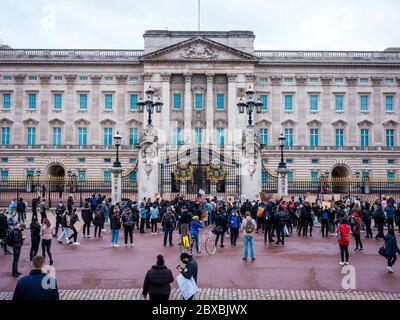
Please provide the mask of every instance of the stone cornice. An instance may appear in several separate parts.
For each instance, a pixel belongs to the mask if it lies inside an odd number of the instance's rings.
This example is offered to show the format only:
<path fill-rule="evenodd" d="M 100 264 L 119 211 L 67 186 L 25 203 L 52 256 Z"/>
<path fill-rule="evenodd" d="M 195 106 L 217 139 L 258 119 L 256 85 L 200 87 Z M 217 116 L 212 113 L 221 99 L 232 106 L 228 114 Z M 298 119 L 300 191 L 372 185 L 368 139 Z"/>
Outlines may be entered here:
<path fill-rule="evenodd" d="M 18 83 L 23 83 L 25 81 L 26 77 L 26 75 L 24 74 L 18 74 L 14 76 L 15 81 Z"/>
<path fill-rule="evenodd" d="M 318 127 L 322 125 L 322 122 L 321 121 L 317 119 L 314 119 L 306 123 L 309 127 Z"/>
<path fill-rule="evenodd" d="M 167 82 L 169 82 L 171 79 L 171 73 L 161 73 L 161 77 L 162 81 Z"/>
<path fill-rule="evenodd" d="M 61 119 L 57 118 L 53 118 L 55 119 L 51 119 L 49 122 L 50 125 L 64 125 L 65 123 L 65 121 Z"/>
<path fill-rule="evenodd" d="M 103 126 L 107 125 L 114 126 L 115 126 L 116 123 L 117 122 L 109 118 L 107 118 L 102 120 L 98 123 Z"/>
<path fill-rule="evenodd" d="M 307 83 L 308 78 L 305 76 L 295 76 L 296 84 L 302 86 L 306 85 Z"/>
<path fill-rule="evenodd" d="M 98 84 L 101 80 L 102 79 L 102 75 L 91 75 L 90 77 L 92 81 L 94 84 Z"/>
<path fill-rule="evenodd" d="M 359 78 L 355 76 L 347 76 L 349 77 L 345 77 L 346 81 L 348 85 L 352 85 L 353 86 L 357 84 Z"/>
<path fill-rule="evenodd" d="M 385 122 L 384 121 L 383 126 L 388 127 L 395 127 L 399 125 L 399 122 L 398 122 L 394 120 L 389 120 Z"/>
<path fill-rule="evenodd" d="M 76 81 L 78 76 L 76 75 L 68 74 L 70 75 L 65 75 L 65 78 L 67 82 L 67 84 L 74 84 Z"/>
<path fill-rule="evenodd" d="M 6 125 L 11 126 L 14 122 L 13 120 L 6 118 L 1 118 L 0 121 L 0 125 Z"/>
<path fill-rule="evenodd" d="M 282 80 L 282 76 L 272 76 L 270 77 L 272 85 L 274 86 L 281 85 Z"/>
<path fill-rule="evenodd" d="M 363 127 L 371 127 L 373 124 L 373 122 L 367 119 L 366 119 L 364 120 L 363 120 L 357 123 L 358 126 Z"/>
<path fill-rule="evenodd" d="M 372 76 L 374 77 L 371 77 L 372 84 L 375 86 L 379 86 L 382 85 L 384 79 L 382 78 L 384 77 L 378 77 Z"/>
<path fill-rule="evenodd" d="M 344 127 L 348 125 L 348 122 L 344 120 L 340 119 L 338 120 L 337 120 L 333 122 L 332 123 L 333 126 L 338 127 Z"/>
<path fill-rule="evenodd" d="M 332 81 L 333 77 L 331 76 L 322 76 L 321 79 L 323 85 L 326 86 L 330 85 Z"/>
<path fill-rule="evenodd" d="M 39 75 L 39 77 L 42 83 L 49 83 L 51 78 L 51 75 L 47 74 L 41 74 L 43 75 Z"/>
<path fill-rule="evenodd" d="M 151 73 L 145 73 L 141 76 L 143 76 L 144 81 L 148 82 L 152 80 L 153 74 Z"/>
<path fill-rule="evenodd" d="M 128 75 L 124 74 L 118 74 L 120 75 L 116 75 L 115 77 L 117 81 L 117 83 L 121 85 L 122 84 L 126 84 L 126 83 L 128 79 Z"/>
<path fill-rule="evenodd" d="M 288 119 L 286 120 L 281 123 L 282 126 L 287 127 L 294 127 L 297 123 L 297 122 L 291 119 Z"/>
<path fill-rule="evenodd" d="M 87 126 L 92 122 L 84 118 L 80 118 L 74 121 L 75 126 L 76 125 L 85 125 Z"/>
<path fill-rule="evenodd" d="M 39 121 L 33 118 L 28 118 L 24 120 L 23 119 L 23 124 L 26 125 L 33 125 L 35 126 L 39 124 Z"/>
<path fill-rule="evenodd" d="M 227 75 L 228 81 L 232 81 L 232 82 L 237 80 L 237 73 L 228 73 Z M 252 80 L 248 80 L 249 79 L 248 76 L 250 75 L 246 75 L 246 78 L 248 81 L 254 81 L 255 78 L 254 75 Z"/>

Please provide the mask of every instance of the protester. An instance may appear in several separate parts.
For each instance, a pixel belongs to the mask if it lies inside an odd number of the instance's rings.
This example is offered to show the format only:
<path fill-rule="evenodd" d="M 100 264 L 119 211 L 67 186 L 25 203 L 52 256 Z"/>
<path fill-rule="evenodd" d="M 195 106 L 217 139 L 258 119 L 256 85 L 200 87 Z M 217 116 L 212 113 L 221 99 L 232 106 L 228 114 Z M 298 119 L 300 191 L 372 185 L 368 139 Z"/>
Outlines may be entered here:
<path fill-rule="evenodd" d="M 389 229 L 387 234 L 385 237 L 385 248 L 384 246 L 385 251 L 384 252 L 386 257 L 388 261 L 387 272 L 390 273 L 394 273 L 393 269 L 392 268 L 395 263 L 397 259 L 396 254 L 400 254 L 400 250 L 397 244 L 397 239 L 396 241 L 395 233 L 393 228 L 392 228 L 390 229 Z"/>
<path fill-rule="evenodd" d="M 394 224 L 396 209 L 391 201 L 384 210 L 384 211 L 386 218 L 387 228 L 390 229 L 394 229 Z"/>
<path fill-rule="evenodd" d="M 48 205 L 45 198 L 43 197 L 42 201 L 41 201 L 39 206 L 40 210 L 41 220 L 41 224 L 43 224 L 44 219 L 48 218 L 47 217 L 47 213 L 46 212 L 48 208 Z"/>
<path fill-rule="evenodd" d="M 201 252 L 199 246 L 199 230 L 203 228 L 204 225 L 199 221 L 199 217 L 197 216 L 193 216 L 190 226 L 191 226 L 191 235 L 192 249 L 194 244 L 196 250 L 197 254 L 200 254 Z"/>
<path fill-rule="evenodd" d="M 321 219 L 321 227 L 322 237 L 328 237 L 329 227 L 329 212 L 328 207 L 325 206 L 322 212 Z"/>
<path fill-rule="evenodd" d="M 18 200 L 16 208 L 18 216 L 18 223 L 25 223 L 26 215 L 26 211 L 27 207 L 26 203 L 23 199 L 22 197 Z"/>
<path fill-rule="evenodd" d="M 62 219 L 64 214 L 67 209 L 66 208 L 63 204 L 64 203 L 60 202 L 55 211 L 56 219 L 55 232 L 54 237 L 57 238 L 58 236 L 58 232 L 60 226 L 62 229 Z"/>
<path fill-rule="evenodd" d="M 4 255 L 12 255 L 12 253 L 8 250 L 7 245 L 7 236 L 9 231 L 8 222 L 7 211 L 0 211 L 0 241 L 2 249 L 3 249 Z"/>
<path fill-rule="evenodd" d="M 129 209 L 131 208 L 125 208 L 122 215 L 122 222 L 124 229 L 124 238 L 125 242 L 124 247 L 127 247 L 128 245 L 128 235 L 129 237 L 130 243 L 130 247 L 134 247 L 133 242 L 133 232 L 134 222 L 131 210 Z"/>
<path fill-rule="evenodd" d="M 15 301 L 31 301 L 35 300 L 39 301 L 52 300 L 59 300 L 59 295 L 57 286 L 57 282 L 55 278 L 49 279 L 49 275 L 48 275 L 42 271 L 44 264 L 44 258 L 40 256 L 35 256 L 32 261 L 32 270 L 29 275 L 22 278 L 18 281 L 14 292 L 12 300 Z M 44 281 L 50 286 L 43 286 Z M 48 277 L 45 279 L 43 278 Z"/>
<path fill-rule="evenodd" d="M 78 242 L 77 241 L 78 232 L 75 227 L 76 222 L 80 221 L 79 220 L 79 218 L 77 214 L 77 210 L 75 207 L 72 211 L 70 218 L 70 224 L 69 228 L 71 229 L 73 233 L 68 239 L 69 240 L 68 244 L 79 245 L 81 244 Z M 75 240 L 71 241 L 72 237 Z"/>
<path fill-rule="evenodd" d="M 51 250 L 52 237 L 53 229 L 49 220 L 45 219 L 42 226 L 41 230 L 42 244 L 42 255 L 45 260 L 46 255 L 46 251 L 48 255 L 50 260 L 49 264 L 53 266 L 53 262 Z"/>
<path fill-rule="evenodd" d="M 153 204 L 152 208 L 150 210 L 151 228 L 151 234 L 157 235 L 157 227 L 159 216 L 159 211 L 156 204 Z"/>
<path fill-rule="evenodd" d="M 121 227 L 121 219 L 119 215 L 119 209 L 117 208 L 115 208 L 113 212 L 113 215 L 110 220 L 111 234 L 111 246 L 114 247 L 119 247 L 118 240 L 119 242 L 119 234 Z"/>
<path fill-rule="evenodd" d="M 252 261 L 253 263 L 256 259 L 255 260 L 254 247 L 254 233 L 256 229 L 256 224 L 255 220 L 251 218 L 251 214 L 248 210 L 245 214 L 245 218 L 243 221 L 240 229 L 244 234 L 244 255 L 243 260 L 247 262 L 248 256 L 248 246 L 250 246 L 250 253 Z"/>
<path fill-rule="evenodd" d="M 372 230 L 371 226 L 372 218 L 372 213 L 370 207 L 370 205 L 367 201 L 364 206 L 363 213 L 363 218 L 365 223 L 366 229 L 366 234 L 365 238 L 369 239 L 370 237 L 372 240 L 373 236 Z"/>
<path fill-rule="evenodd" d="M 170 284 L 174 282 L 174 278 L 171 270 L 166 267 L 164 259 L 162 255 L 158 255 L 156 265 L 153 265 L 151 269 L 147 272 L 145 277 L 143 287 L 143 291 L 142 296 L 146 299 L 148 293 L 150 296 L 150 301 L 165 301 L 169 300 L 170 295 L 171 291 L 171 286 Z"/>
<path fill-rule="evenodd" d="M 276 214 L 276 226 L 277 236 L 277 240 L 276 244 L 282 243 L 280 244 L 284 245 L 284 240 L 285 234 L 284 229 L 288 219 L 288 216 L 284 209 L 282 205 L 280 205 L 279 208 L 278 212 Z M 248 256 L 246 255 L 245 255 L 246 257 Z"/>
<path fill-rule="evenodd" d="M 90 205 L 88 202 L 86 202 L 84 208 L 83 208 L 81 213 L 82 219 L 84 223 L 83 228 L 83 238 L 90 238 L 90 227 L 93 220 L 93 212 L 95 212 L 91 210 Z"/>
<path fill-rule="evenodd" d="M 58 238 L 58 243 L 62 244 L 65 237 L 66 241 L 67 245 L 69 242 L 69 234 L 71 218 L 69 211 L 65 210 L 65 211 L 62 217 L 62 232 L 60 236 Z"/>
<path fill-rule="evenodd" d="M 143 203 L 142 203 L 140 207 L 140 233 L 142 234 L 146 233 L 144 229 L 145 229 L 146 220 L 147 216 L 147 212 Z"/>
<path fill-rule="evenodd" d="M 215 244 L 216 248 L 218 243 L 219 238 L 221 239 L 221 243 L 220 248 L 224 248 L 224 233 L 225 233 L 227 229 L 227 225 L 226 220 L 223 214 L 222 210 L 218 210 L 215 219 L 215 227 L 213 231 L 213 233 L 217 234 L 216 235 Z"/>
<path fill-rule="evenodd" d="M 31 262 L 36 255 L 37 255 L 39 248 L 41 237 L 41 227 L 39 223 L 38 224 L 38 219 L 39 218 L 35 217 L 32 220 L 32 222 L 29 227 L 31 235 L 31 243 L 30 256 L 30 260 Z"/>
<path fill-rule="evenodd" d="M 12 239 L 10 244 L 12 244 L 13 250 L 13 257 L 12 272 L 12 276 L 14 277 L 18 277 L 22 274 L 18 271 L 18 265 L 21 252 L 21 251 L 25 237 L 22 233 L 25 229 L 26 228 L 25 224 L 19 224 L 18 227 L 13 230 L 12 229 L 11 239 Z"/>
<path fill-rule="evenodd" d="M 194 280 L 197 285 L 198 268 L 198 264 L 197 263 L 190 254 L 186 253 L 182 253 L 180 257 L 180 259 L 186 266 L 184 267 L 179 264 L 176 267 L 178 271 L 182 274 L 182 276 L 189 280 L 193 277 Z M 188 299 L 186 300 L 193 300 L 194 296 L 194 295 Z"/>
<path fill-rule="evenodd" d="M 363 245 L 361 239 L 361 229 L 362 221 L 359 216 L 359 212 L 358 211 L 354 211 L 351 221 L 352 232 L 355 239 L 356 245 L 356 247 L 354 251 L 363 251 Z"/>
<path fill-rule="evenodd" d="M 231 247 L 236 247 L 237 245 L 237 240 L 239 235 L 239 231 L 241 223 L 241 218 L 237 210 L 236 206 L 234 206 L 230 216 L 229 217 L 230 238 L 231 242 Z"/>
<path fill-rule="evenodd" d="M 94 215 L 93 222 L 94 227 L 95 225 L 94 234 L 94 238 L 99 237 L 97 238 L 102 238 L 101 234 L 104 223 L 104 220 L 101 208 L 97 208 Z"/>
<path fill-rule="evenodd" d="M 338 245 L 339 243 L 341 258 L 341 262 L 339 263 L 341 266 L 348 265 L 349 263 L 349 253 L 348 249 L 350 242 L 349 233 L 350 235 L 350 227 L 347 223 L 347 219 L 343 218 L 337 230 L 336 231 L 337 239 Z"/>
<path fill-rule="evenodd" d="M 173 232 L 175 228 L 176 230 L 176 218 L 174 214 L 173 213 L 171 208 L 168 208 L 166 213 L 164 215 L 161 222 L 161 226 L 163 227 L 164 233 L 164 247 L 166 247 L 167 243 L 167 239 L 169 236 L 169 243 L 170 247 L 174 246 L 173 241 Z"/>

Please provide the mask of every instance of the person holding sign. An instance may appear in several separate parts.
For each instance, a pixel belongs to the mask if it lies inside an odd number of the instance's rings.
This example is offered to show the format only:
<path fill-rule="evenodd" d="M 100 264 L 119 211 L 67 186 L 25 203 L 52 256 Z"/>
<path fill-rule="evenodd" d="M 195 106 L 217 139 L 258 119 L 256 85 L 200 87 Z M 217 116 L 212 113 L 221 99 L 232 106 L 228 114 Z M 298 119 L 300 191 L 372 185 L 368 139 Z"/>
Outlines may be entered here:
<path fill-rule="evenodd" d="M 193 278 L 194 282 L 194 284 L 197 288 L 198 263 L 197 265 L 197 263 L 190 254 L 186 253 L 182 253 L 180 257 L 180 259 L 186 266 L 184 267 L 179 264 L 175 267 L 181 274 L 185 279 L 190 280 Z M 193 300 L 194 296 L 194 293 L 193 295 L 184 300 Z M 198 291 L 194 287 L 194 291 Z"/>

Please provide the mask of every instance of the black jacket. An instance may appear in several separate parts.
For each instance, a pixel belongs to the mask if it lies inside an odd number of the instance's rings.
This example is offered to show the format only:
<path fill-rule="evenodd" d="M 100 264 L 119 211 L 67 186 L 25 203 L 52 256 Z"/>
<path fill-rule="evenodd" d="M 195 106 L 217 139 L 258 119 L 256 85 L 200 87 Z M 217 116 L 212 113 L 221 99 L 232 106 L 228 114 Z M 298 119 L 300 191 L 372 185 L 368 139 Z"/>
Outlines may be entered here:
<path fill-rule="evenodd" d="M 215 218 L 215 226 L 221 226 L 223 230 L 223 232 L 227 231 L 227 222 L 225 216 L 221 214 L 218 214 Z"/>
<path fill-rule="evenodd" d="M 44 281 L 51 289 L 43 288 L 42 284 L 43 278 L 47 275 L 43 273 L 42 274 L 42 270 L 32 270 L 29 276 L 25 276 L 18 281 L 15 289 L 13 297 L 13 301 L 32 300 L 59 300 L 59 296 L 56 279 L 52 278 L 51 281 Z M 52 283 L 56 287 L 52 290 L 51 288 Z"/>
<path fill-rule="evenodd" d="M 7 217 L 3 214 L 1 212 L 0 217 L 0 239 L 2 239 L 7 235 L 8 229 Z"/>
<path fill-rule="evenodd" d="M 22 213 L 22 212 L 26 212 L 26 205 L 24 201 L 18 201 L 16 209 L 17 209 L 17 212 Z"/>
<path fill-rule="evenodd" d="M 283 210 L 282 212 L 281 210 L 277 212 L 275 218 L 276 216 L 276 221 L 277 225 L 282 226 L 286 225 L 287 219 L 287 215 Z"/>
<path fill-rule="evenodd" d="M 143 295 L 147 295 L 148 292 L 151 295 L 155 294 L 156 295 L 166 295 L 170 294 L 171 290 L 170 283 L 174 283 L 174 278 L 172 272 L 165 265 L 161 266 L 154 265 L 147 273 L 144 281 L 143 288 Z"/>
<path fill-rule="evenodd" d="M 21 248 L 23 245 L 23 236 L 22 232 L 19 228 L 15 228 L 13 233 L 14 239 L 13 249 L 14 248 Z"/>
<path fill-rule="evenodd" d="M 181 273 L 184 277 L 190 280 L 191 278 L 192 276 L 197 284 L 197 282 L 198 266 L 196 261 L 192 259 L 190 259 L 183 271 Z"/>
<path fill-rule="evenodd" d="M 39 241 L 41 237 L 40 236 L 41 226 L 37 223 L 32 223 L 30 224 L 31 240 L 34 241 Z"/>
<path fill-rule="evenodd" d="M 82 211 L 81 215 L 83 220 L 85 223 L 89 223 L 93 220 L 93 216 L 92 212 L 90 208 L 83 208 Z"/>
<path fill-rule="evenodd" d="M 121 220 L 119 216 L 115 217 L 116 216 L 112 216 L 110 219 L 110 224 L 111 230 L 120 230 L 121 228 Z"/>

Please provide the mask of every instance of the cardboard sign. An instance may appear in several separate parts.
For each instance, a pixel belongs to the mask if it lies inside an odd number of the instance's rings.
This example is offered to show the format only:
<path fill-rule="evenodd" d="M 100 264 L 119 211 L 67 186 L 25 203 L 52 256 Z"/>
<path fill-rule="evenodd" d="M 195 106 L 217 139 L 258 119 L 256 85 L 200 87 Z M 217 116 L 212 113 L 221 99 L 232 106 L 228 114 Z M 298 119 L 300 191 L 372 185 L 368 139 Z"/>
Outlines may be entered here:
<path fill-rule="evenodd" d="M 331 208 L 331 203 L 326 201 L 323 201 L 322 204 L 322 208 Z"/>
<path fill-rule="evenodd" d="M 339 194 L 334 194 L 333 197 L 334 197 L 334 201 L 340 201 L 341 199 L 341 195 Z"/>
<path fill-rule="evenodd" d="M 79 221 L 77 221 L 74 225 L 74 226 L 78 233 L 79 233 L 79 231 L 83 228 L 84 222 L 81 216 L 79 219 Z"/>
<path fill-rule="evenodd" d="M 316 203 L 317 197 L 318 196 L 311 196 L 311 195 L 307 197 L 305 201 L 306 202 L 311 203 L 309 204 Z"/>

